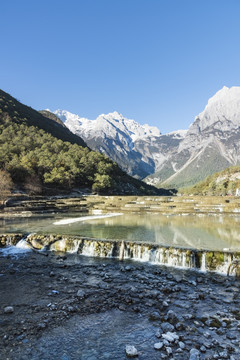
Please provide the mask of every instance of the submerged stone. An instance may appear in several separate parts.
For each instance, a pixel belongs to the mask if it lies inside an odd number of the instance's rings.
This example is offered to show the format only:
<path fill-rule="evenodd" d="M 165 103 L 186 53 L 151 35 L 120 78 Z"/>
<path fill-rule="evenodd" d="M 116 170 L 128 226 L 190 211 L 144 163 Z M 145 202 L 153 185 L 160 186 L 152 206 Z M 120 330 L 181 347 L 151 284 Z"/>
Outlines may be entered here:
<path fill-rule="evenodd" d="M 139 355 L 137 349 L 136 350 L 135 346 L 131 345 L 127 345 L 125 349 L 126 353 L 127 356 L 130 357 L 137 357 Z"/>

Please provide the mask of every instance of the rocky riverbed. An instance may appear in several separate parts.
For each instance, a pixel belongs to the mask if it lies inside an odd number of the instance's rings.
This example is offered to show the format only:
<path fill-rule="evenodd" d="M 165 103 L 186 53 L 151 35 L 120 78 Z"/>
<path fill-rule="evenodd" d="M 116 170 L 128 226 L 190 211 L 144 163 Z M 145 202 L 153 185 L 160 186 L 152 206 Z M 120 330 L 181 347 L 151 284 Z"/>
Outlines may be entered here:
<path fill-rule="evenodd" d="M 182 270 L 133 262 L 121 261 L 110 259 L 96 259 L 72 254 L 48 253 L 29 252 L 16 256 L 0 253 L 0 359 L 30 360 L 77 360 L 126 359 L 133 356 L 141 360 L 158 359 L 192 360 L 203 359 L 240 359 L 240 313 L 239 280 L 233 277 L 226 277 L 210 273 L 206 274 L 189 270 Z"/>

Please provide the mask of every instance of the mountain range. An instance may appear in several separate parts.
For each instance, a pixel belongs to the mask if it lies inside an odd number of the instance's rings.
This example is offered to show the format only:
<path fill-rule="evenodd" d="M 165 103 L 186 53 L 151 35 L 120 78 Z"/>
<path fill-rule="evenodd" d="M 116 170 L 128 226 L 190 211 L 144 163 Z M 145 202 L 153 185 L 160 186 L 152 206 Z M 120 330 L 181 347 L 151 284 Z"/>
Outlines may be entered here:
<path fill-rule="evenodd" d="M 132 176 L 142 179 L 158 170 L 163 162 L 167 161 L 170 155 L 176 151 L 180 142 L 184 137 L 186 133 L 184 130 L 162 135 L 158 128 L 147 125 L 141 125 L 135 121 L 127 118 L 117 112 L 99 115 L 96 120 L 90 120 L 71 113 L 65 110 L 57 110 L 53 113 L 61 119 L 67 128 L 77 135 L 84 139 L 84 140 L 90 148 L 104 153 L 119 164 L 122 169 Z"/>
<path fill-rule="evenodd" d="M 124 117 L 117 112 L 101 115 L 95 120 L 90 120 L 71 113 L 65 110 L 57 110 L 53 113 L 62 120 L 67 128 L 84 139 L 89 147 L 104 153 L 119 164 L 128 174 L 141 179 L 152 185 L 178 187 L 189 186 L 194 184 L 215 172 L 240 163 L 240 87 L 224 87 L 211 98 L 203 111 L 195 119 L 188 130 L 181 130 L 163 135 L 158 128 L 147 125 L 141 125 L 135 121 Z"/>

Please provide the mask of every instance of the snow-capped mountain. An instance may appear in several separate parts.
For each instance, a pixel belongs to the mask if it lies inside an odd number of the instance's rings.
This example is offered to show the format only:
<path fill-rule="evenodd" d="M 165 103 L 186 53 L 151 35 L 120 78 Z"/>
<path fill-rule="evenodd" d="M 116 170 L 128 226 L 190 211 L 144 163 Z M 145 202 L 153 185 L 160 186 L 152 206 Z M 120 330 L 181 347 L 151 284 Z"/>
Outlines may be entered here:
<path fill-rule="evenodd" d="M 162 183 L 174 186 L 184 186 L 191 185 L 203 179 L 207 176 L 215 172 L 222 170 L 227 167 L 240 163 L 240 87 L 234 87 L 230 88 L 224 87 L 209 99 L 208 103 L 203 112 L 196 116 L 195 120 L 190 126 L 185 137 L 180 143 L 176 153 L 169 157 L 169 159 L 162 164 L 157 172 L 146 179 L 147 183 L 158 184 Z"/>
<path fill-rule="evenodd" d="M 127 172 L 131 175 L 142 179 L 146 177 L 145 181 L 155 185 L 166 185 L 174 187 L 178 187 L 191 185 L 201 180 L 215 172 L 220 171 L 227 167 L 240 163 L 240 87 L 224 87 L 208 100 L 208 103 L 205 108 L 195 119 L 188 130 L 180 130 L 162 136 L 158 128 L 147 125 L 141 125 L 135 121 L 124 117 L 117 112 L 101 115 L 95 120 L 90 120 L 63 110 L 53 111 L 72 132 L 82 137 L 90 148 L 103 152 L 121 166 Z"/>
<path fill-rule="evenodd" d="M 131 146 L 138 138 L 146 137 L 151 136 L 160 136 L 161 134 L 158 128 L 147 125 L 141 125 L 135 121 L 124 117 L 116 111 L 112 113 L 107 114 L 103 114 L 99 116 L 95 120 L 91 120 L 83 118 L 64 110 L 56 110 L 54 113 L 62 120 L 69 129 L 73 132 L 81 131 L 88 138 L 92 137 L 93 132 L 99 136 L 105 135 L 106 136 L 115 138 L 117 133 L 122 133 L 126 142 Z"/>
<path fill-rule="evenodd" d="M 71 113 L 65 110 L 57 110 L 53 113 L 57 115 L 72 132 L 82 137 L 90 148 L 103 152 L 108 156 L 115 161 L 127 172 L 131 175 L 142 179 L 157 170 L 162 163 L 177 146 L 184 136 L 186 132 L 182 131 L 165 135 L 162 136 L 158 128 L 147 125 L 141 125 L 135 121 L 124 117 L 117 112 L 99 115 L 96 120 L 90 120 Z"/>

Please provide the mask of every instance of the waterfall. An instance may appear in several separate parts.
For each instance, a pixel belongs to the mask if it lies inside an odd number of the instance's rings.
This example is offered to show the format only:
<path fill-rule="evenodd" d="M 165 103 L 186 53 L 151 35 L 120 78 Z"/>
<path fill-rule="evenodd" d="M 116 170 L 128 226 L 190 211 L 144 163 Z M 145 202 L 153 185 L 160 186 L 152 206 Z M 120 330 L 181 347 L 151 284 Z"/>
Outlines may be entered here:
<path fill-rule="evenodd" d="M 81 240 L 72 239 L 71 241 L 67 239 L 62 239 L 60 240 L 55 242 L 51 244 L 50 249 L 51 251 L 55 251 L 72 253 L 76 253 L 78 250 Z"/>
<path fill-rule="evenodd" d="M 190 268 L 202 271 L 212 271 L 227 275 L 228 266 L 235 260 L 240 260 L 240 252 L 220 251 L 200 250 L 166 246 L 156 244 L 124 241 L 94 239 L 72 236 L 64 236 L 64 238 L 52 235 L 45 235 L 31 234 L 25 239 L 18 240 L 15 250 L 41 250 L 46 248 L 51 251 L 73 253 L 81 255 L 96 257 L 110 257 L 122 260 L 126 259 L 144 262 L 148 262 L 154 264 L 182 268 Z M 5 243 L 7 244 L 7 235 Z"/>
<path fill-rule="evenodd" d="M 51 245 L 50 250 L 57 251 L 61 251 L 73 253 L 77 253 L 82 255 L 96 257 L 108 257 L 117 258 L 121 260 L 127 259 L 136 261 L 147 262 L 158 265 L 162 265 L 181 268 L 190 268 L 199 270 L 204 272 L 209 271 L 213 271 L 224 274 L 227 274 L 228 267 L 234 259 L 240 259 L 240 253 L 220 252 L 206 251 L 198 250 L 164 246 L 154 244 L 138 243 L 123 241 L 104 240 L 81 238 L 83 239 L 68 239 L 63 239 L 55 242 Z"/>
<path fill-rule="evenodd" d="M 20 240 L 19 240 L 15 246 L 9 245 L 7 243 L 7 246 L 2 248 L 0 248 L 0 251 L 1 255 L 5 257 L 6 256 L 17 257 L 18 255 L 25 254 L 30 251 L 32 250 L 31 244 L 29 244 L 26 240 L 22 239 Z"/>
<path fill-rule="evenodd" d="M 182 258 L 182 267 L 185 268 L 186 266 L 186 253 L 181 254 L 183 255 Z"/>
<path fill-rule="evenodd" d="M 79 246 L 78 253 L 84 255 L 88 256 L 107 257 L 115 257 L 113 253 L 114 253 L 114 246 L 115 242 L 104 241 L 98 240 L 89 240 L 83 239 L 82 242 L 81 246 Z"/>
<path fill-rule="evenodd" d="M 201 266 L 200 270 L 204 272 L 206 272 L 206 253 L 204 252 L 202 253 L 201 262 Z"/>
<path fill-rule="evenodd" d="M 96 242 L 86 241 L 84 241 L 84 245 L 82 249 L 81 254 L 87 256 L 97 256 L 100 254 L 96 254 Z"/>
<path fill-rule="evenodd" d="M 123 240 L 121 243 L 119 256 L 119 260 L 122 260 L 120 261 L 124 260 L 124 251 L 125 245 Z"/>

